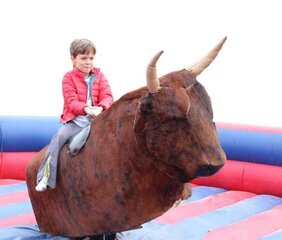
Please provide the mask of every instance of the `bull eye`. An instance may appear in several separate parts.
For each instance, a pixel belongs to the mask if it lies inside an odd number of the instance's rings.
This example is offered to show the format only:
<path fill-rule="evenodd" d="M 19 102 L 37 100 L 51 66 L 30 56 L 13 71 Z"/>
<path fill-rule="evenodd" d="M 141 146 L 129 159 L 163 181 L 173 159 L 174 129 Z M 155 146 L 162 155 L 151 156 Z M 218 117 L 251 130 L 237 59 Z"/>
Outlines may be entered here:
<path fill-rule="evenodd" d="M 173 116 L 173 120 L 175 120 L 179 122 L 185 122 L 183 123 L 188 122 L 188 118 L 185 114 L 185 116 Z"/>

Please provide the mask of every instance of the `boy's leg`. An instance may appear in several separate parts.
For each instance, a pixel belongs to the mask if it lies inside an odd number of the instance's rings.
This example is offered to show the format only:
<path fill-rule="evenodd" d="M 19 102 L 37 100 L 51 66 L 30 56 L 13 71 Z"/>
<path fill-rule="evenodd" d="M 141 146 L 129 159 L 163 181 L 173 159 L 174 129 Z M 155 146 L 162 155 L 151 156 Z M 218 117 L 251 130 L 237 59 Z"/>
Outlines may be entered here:
<path fill-rule="evenodd" d="M 51 188 L 55 188 L 56 186 L 57 170 L 59 154 L 62 147 L 70 137 L 80 131 L 82 128 L 78 126 L 73 122 L 69 122 L 69 123 L 62 125 L 56 134 L 52 138 L 46 153 L 44 162 L 41 165 L 38 172 L 37 179 L 37 184 L 42 179 L 45 173 L 47 177 L 47 185 Z M 49 163 L 48 166 L 47 165 L 46 167 L 47 159 Z"/>
<path fill-rule="evenodd" d="M 45 160 L 43 165 L 41 166 L 44 166 L 43 175 L 43 176 L 37 185 L 35 189 L 40 192 L 45 191 L 47 189 L 48 181 L 50 174 L 50 156 L 48 156 L 46 160 Z"/>

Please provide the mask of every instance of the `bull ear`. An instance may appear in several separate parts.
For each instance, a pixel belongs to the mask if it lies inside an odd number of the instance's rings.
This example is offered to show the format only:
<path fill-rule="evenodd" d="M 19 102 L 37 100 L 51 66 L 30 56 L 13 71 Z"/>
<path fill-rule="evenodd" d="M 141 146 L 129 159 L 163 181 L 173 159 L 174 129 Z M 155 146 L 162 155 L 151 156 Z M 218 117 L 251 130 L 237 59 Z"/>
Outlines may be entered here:
<path fill-rule="evenodd" d="M 139 108 L 138 106 L 134 121 L 134 128 L 133 126 L 135 134 L 140 138 L 140 135 L 142 135 L 142 130 L 144 130 L 145 125 L 146 121 L 144 117 L 143 118 L 143 114 L 141 114 L 140 107 L 140 102 L 139 104 Z"/>
<path fill-rule="evenodd" d="M 135 117 L 134 121 L 134 125 L 133 127 L 135 140 L 139 147 L 141 149 L 145 156 L 149 156 L 150 154 L 147 148 L 145 133 L 144 129 L 145 129 L 146 120 L 141 112 L 141 108 L 140 107 L 141 103 L 139 103 Z"/>
<path fill-rule="evenodd" d="M 202 59 L 196 63 L 186 68 L 186 70 L 190 72 L 196 77 L 208 67 L 214 60 L 218 54 L 221 49 L 227 38 L 228 37 L 224 37 L 207 55 Z"/>

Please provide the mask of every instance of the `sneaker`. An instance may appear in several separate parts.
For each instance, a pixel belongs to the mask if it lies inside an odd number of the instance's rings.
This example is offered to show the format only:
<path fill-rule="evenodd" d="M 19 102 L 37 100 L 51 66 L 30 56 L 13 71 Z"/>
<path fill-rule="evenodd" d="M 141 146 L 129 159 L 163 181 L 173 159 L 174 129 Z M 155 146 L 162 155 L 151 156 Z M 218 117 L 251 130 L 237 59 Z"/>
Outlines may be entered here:
<path fill-rule="evenodd" d="M 47 185 L 48 179 L 47 177 L 43 177 L 40 181 L 35 188 L 36 191 L 41 192 L 45 191 L 47 189 Z"/>

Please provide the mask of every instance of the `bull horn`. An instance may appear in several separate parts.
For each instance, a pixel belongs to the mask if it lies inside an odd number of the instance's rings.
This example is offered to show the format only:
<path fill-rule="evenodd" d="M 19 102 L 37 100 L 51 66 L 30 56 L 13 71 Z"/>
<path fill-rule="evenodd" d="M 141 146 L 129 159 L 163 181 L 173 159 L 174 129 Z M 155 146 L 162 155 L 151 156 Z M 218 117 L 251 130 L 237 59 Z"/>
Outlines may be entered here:
<path fill-rule="evenodd" d="M 160 87 L 159 79 L 157 78 L 156 63 L 161 55 L 162 55 L 163 51 L 160 51 L 154 56 L 147 67 L 146 78 L 147 76 L 147 87 L 150 93 L 154 93 L 158 92 L 158 91 Z"/>
<path fill-rule="evenodd" d="M 202 72 L 211 64 L 218 54 L 221 49 L 227 38 L 228 37 L 224 37 L 207 55 L 201 60 L 194 64 L 186 68 L 184 68 L 188 71 L 189 71 L 194 74 L 195 78 L 196 77 Z"/>

